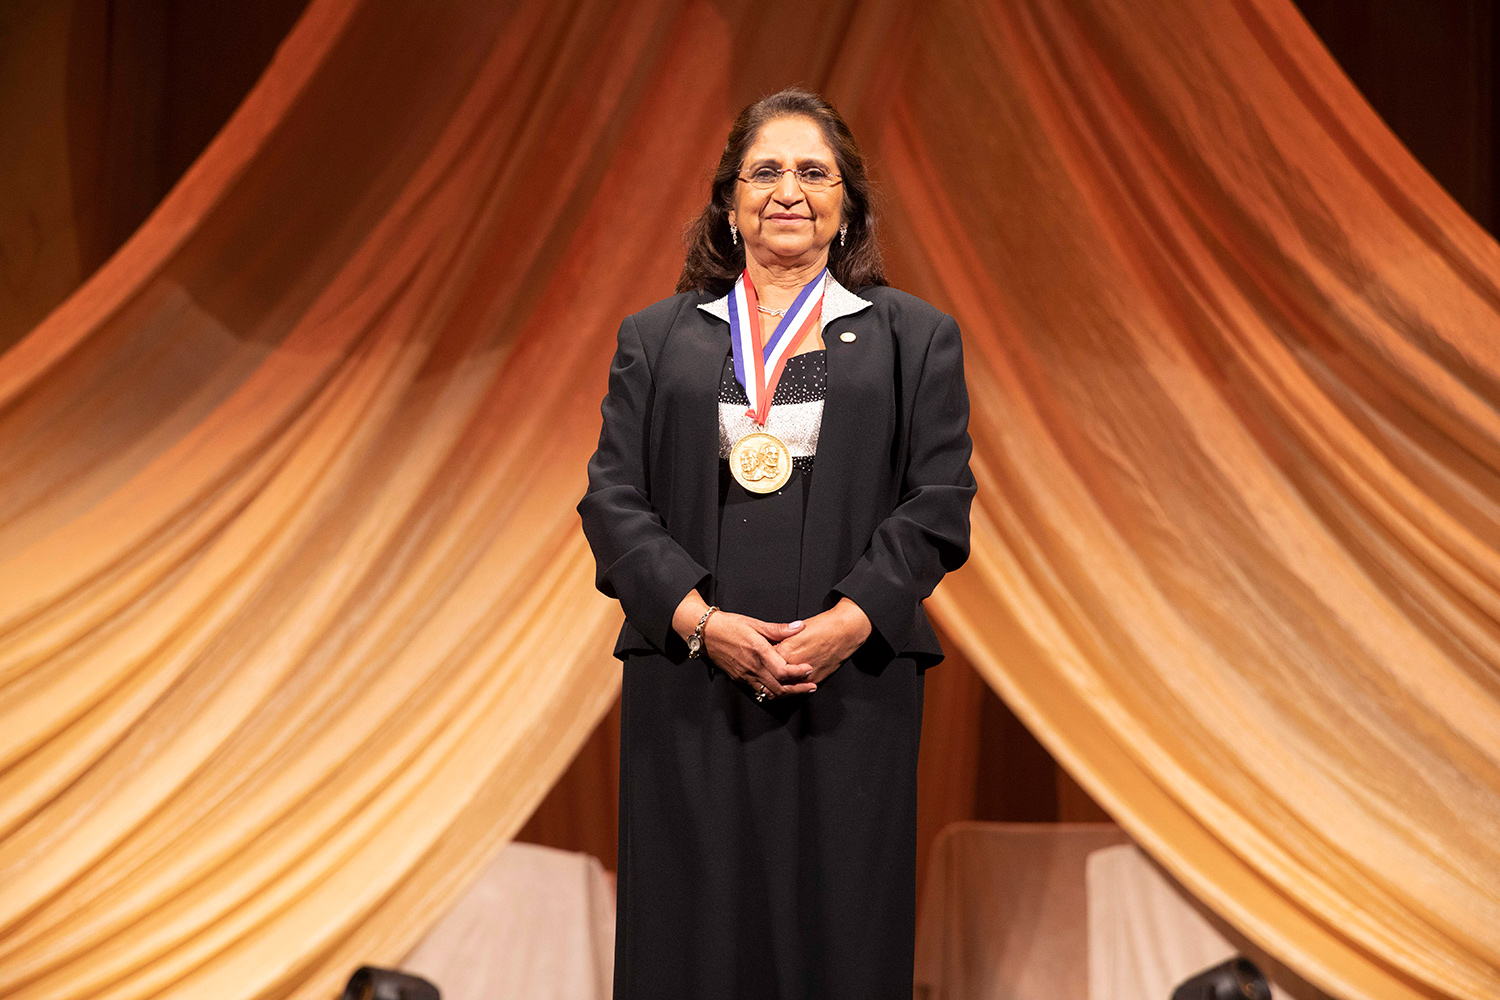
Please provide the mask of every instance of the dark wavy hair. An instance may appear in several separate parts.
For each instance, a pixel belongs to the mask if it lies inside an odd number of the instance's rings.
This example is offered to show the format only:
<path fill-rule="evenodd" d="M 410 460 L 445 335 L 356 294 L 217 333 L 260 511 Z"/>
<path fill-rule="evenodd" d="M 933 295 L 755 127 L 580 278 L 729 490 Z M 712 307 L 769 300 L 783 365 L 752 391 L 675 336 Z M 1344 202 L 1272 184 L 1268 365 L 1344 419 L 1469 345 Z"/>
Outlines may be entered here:
<path fill-rule="evenodd" d="M 832 105 L 816 94 L 793 86 L 749 104 L 734 121 L 712 181 L 709 203 L 685 231 L 686 256 L 675 291 L 707 290 L 721 295 L 731 288 L 746 264 L 744 243 L 732 244 L 727 216 L 734 203 L 734 188 L 746 154 L 767 122 L 789 117 L 803 117 L 815 122 L 835 157 L 836 167 L 843 180 L 843 220 L 848 222 L 847 243 L 841 247 L 835 238 L 829 249 L 828 265 L 836 280 L 851 290 L 868 285 L 886 285 L 870 188 L 861 151 L 847 124 Z"/>

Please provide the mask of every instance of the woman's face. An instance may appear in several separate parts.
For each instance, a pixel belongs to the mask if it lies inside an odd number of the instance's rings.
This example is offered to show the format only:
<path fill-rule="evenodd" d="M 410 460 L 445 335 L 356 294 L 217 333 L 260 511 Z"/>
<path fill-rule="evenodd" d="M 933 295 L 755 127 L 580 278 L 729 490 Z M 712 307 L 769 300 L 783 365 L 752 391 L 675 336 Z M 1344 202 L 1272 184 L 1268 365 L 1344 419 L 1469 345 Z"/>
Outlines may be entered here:
<path fill-rule="evenodd" d="M 819 192 L 804 191 L 794 173 L 785 172 L 774 187 L 761 190 L 743 181 L 736 182 L 734 205 L 728 216 L 731 223 L 737 226 L 748 253 L 764 266 L 807 263 L 824 255 L 837 232 L 842 218 L 843 184 L 835 184 Z M 805 168 L 816 164 L 832 177 L 838 175 L 835 157 L 816 123 L 804 116 L 775 119 L 762 127 L 741 164 L 740 174 L 743 178 L 765 163 L 776 169 Z"/>

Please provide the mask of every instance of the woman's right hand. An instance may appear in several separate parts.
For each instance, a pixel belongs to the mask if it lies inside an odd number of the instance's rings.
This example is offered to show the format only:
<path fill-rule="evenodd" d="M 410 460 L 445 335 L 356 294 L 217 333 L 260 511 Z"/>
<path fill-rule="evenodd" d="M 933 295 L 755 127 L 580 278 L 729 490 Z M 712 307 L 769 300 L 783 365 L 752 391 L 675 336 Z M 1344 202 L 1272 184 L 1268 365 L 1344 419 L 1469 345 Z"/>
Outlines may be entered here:
<path fill-rule="evenodd" d="M 814 692 L 817 686 L 809 680 L 814 669 L 808 664 L 789 664 L 773 646 L 802 630 L 802 621 L 786 624 L 765 622 L 751 617 L 720 610 L 711 615 L 703 630 L 703 650 L 710 659 L 734 679 L 748 684 L 753 692 L 766 691 L 769 698 Z"/>
<path fill-rule="evenodd" d="M 717 609 L 707 620 L 702 636 L 704 654 L 734 679 L 747 684 L 754 694 L 764 689 L 771 698 L 792 694 L 812 693 L 817 686 L 809 680 L 814 669 L 811 664 L 789 664 L 773 646 L 802 631 L 802 621 L 787 624 L 769 623 L 747 616 Z M 695 588 L 685 596 L 674 613 L 672 627 L 685 640 L 692 634 L 708 605 Z"/>

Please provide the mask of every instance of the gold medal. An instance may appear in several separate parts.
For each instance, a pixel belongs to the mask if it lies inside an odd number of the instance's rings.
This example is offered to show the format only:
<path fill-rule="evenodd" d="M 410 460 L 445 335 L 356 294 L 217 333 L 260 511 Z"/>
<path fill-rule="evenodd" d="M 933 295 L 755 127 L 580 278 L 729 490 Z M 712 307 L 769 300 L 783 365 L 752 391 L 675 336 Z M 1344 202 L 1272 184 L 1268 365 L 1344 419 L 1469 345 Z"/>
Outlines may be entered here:
<path fill-rule="evenodd" d="M 774 492 L 784 486 L 789 479 L 792 465 L 789 449 L 780 439 L 766 432 L 752 432 L 739 439 L 731 448 L 728 462 L 731 473 L 739 484 L 748 491 L 764 494 Z"/>

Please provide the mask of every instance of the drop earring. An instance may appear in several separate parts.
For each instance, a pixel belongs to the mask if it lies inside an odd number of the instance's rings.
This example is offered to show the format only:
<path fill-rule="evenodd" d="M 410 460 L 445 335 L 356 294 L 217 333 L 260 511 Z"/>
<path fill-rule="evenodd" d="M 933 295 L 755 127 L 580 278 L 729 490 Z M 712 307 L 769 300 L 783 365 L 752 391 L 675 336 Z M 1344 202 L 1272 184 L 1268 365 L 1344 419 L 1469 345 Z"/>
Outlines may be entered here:
<path fill-rule="evenodd" d="M 843 221 L 839 229 L 839 242 L 841 247 L 845 246 L 848 223 Z"/>
<path fill-rule="evenodd" d="M 731 222 L 730 227 L 731 231 L 732 243 L 737 246 L 738 242 L 738 233 L 737 226 Z"/>

